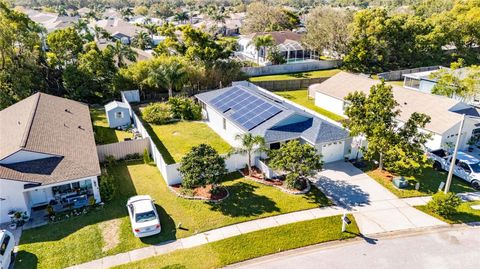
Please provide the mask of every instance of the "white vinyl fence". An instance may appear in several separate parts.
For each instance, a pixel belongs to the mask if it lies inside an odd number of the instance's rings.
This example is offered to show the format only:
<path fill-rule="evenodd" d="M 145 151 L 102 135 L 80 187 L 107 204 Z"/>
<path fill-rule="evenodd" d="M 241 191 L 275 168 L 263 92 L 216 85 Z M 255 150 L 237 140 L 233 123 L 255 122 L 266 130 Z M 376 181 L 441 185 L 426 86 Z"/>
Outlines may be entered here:
<path fill-rule="evenodd" d="M 97 151 L 100 162 L 104 161 L 106 157 L 111 155 L 116 159 L 124 159 L 127 155 L 136 153 L 143 154 L 144 150 L 149 148 L 149 139 L 143 138 L 142 139 L 138 139 L 127 141 L 123 141 L 121 142 L 102 145 L 97 145 Z"/>
<path fill-rule="evenodd" d="M 265 66 L 255 67 L 246 67 L 242 68 L 242 71 L 249 76 L 258 76 L 279 74 L 290 73 L 304 72 L 309 71 L 329 69 L 335 68 L 341 65 L 342 62 L 339 60 L 311 60 L 313 61 L 308 61 L 296 63 L 290 63 L 286 64 Z"/>

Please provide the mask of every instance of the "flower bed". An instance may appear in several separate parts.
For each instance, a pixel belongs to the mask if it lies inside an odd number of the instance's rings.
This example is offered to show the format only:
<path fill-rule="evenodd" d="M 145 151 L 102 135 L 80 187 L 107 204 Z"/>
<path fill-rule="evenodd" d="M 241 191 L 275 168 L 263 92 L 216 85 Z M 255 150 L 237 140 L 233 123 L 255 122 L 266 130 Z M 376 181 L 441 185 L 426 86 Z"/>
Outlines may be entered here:
<path fill-rule="evenodd" d="M 181 184 L 176 184 L 174 185 L 168 186 L 171 191 L 179 197 L 186 199 L 195 200 L 201 200 L 213 202 L 220 202 L 228 198 L 229 194 L 228 189 L 220 185 L 215 193 L 211 193 L 213 186 L 208 184 L 206 187 L 197 187 L 191 190 L 183 188 Z"/>
<path fill-rule="evenodd" d="M 284 181 L 281 179 L 271 179 L 265 178 L 262 172 L 257 167 L 253 166 L 252 169 L 252 173 L 250 176 L 247 168 L 241 169 L 240 171 L 245 178 L 255 181 L 262 184 L 272 186 L 278 188 L 284 192 L 296 195 L 308 193 L 310 191 L 311 187 L 309 180 L 305 180 L 301 190 L 293 189 L 286 188 L 284 185 Z"/>

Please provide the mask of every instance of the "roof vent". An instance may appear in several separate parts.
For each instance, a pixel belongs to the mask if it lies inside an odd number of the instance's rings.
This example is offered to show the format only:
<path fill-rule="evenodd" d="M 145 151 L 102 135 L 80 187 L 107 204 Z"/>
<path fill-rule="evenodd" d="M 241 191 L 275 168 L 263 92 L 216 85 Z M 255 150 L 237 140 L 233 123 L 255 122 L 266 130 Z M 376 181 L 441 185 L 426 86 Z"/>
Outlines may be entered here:
<path fill-rule="evenodd" d="M 21 122 L 19 121 L 16 122 L 18 123 L 16 124 L 21 125 Z"/>
<path fill-rule="evenodd" d="M 69 128 L 66 123 L 64 123 L 64 127 Z"/>
<path fill-rule="evenodd" d="M 71 111 L 67 108 L 65 108 L 65 112 L 72 114 L 71 113 Z"/>
<path fill-rule="evenodd" d="M 407 102 L 404 102 L 404 105 L 407 105 Z"/>
<path fill-rule="evenodd" d="M 84 130 L 84 128 L 80 125 L 78 125 L 78 129 Z"/>

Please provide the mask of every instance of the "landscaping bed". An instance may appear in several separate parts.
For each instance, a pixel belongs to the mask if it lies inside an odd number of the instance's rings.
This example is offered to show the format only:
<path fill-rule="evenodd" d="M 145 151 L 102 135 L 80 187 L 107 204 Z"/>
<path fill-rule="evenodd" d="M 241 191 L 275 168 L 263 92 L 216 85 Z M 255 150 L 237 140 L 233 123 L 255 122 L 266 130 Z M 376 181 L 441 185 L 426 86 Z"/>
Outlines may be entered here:
<path fill-rule="evenodd" d="M 310 191 L 311 187 L 309 180 L 305 179 L 299 182 L 301 183 L 301 189 L 290 189 L 285 186 L 284 178 L 279 178 L 273 179 L 265 178 L 264 175 L 257 167 L 253 166 L 251 175 L 249 175 L 248 167 L 240 170 L 242 175 L 249 179 L 265 185 L 272 186 L 278 188 L 286 193 L 299 195 L 300 194 L 304 194 Z"/>
<path fill-rule="evenodd" d="M 290 195 L 283 192 L 278 189 L 263 185 L 244 178 L 238 173 L 229 174 L 223 178 L 221 184 L 228 189 L 230 196 L 220 203 L 212 203 L 204 201 L 197 201 L 180 198 L 170 191 L 156 167 L 138 162 L 134 163 L 118 162 L 116 166 L 111 167 L 110 172 L 114 177 L 117 188 L 117 194 L 113 201 L 106 202 L 103 208 L 91 211 L 87 214 L 66 220 L 59 223 L 54 223 L 24 231 L 20 241 L 19 250 L 16 260 L 16 268 L 63 268 L 97 259 L 102 257 L 185 237 L 204 231 L 259 218 L 330 205 L 331 203 L 322 192 L 315 188 L 305 195 Z M 142 194 L 149 194 L 155 201 L 163 231 L 157 235 L 140 239 L 133 235 L 125 204 L 129 197 Z M 176 228 L 181 223 L 182 229 Z M 118 231 L 113 234 L 108 231 Z"/>
<path fill-rule="evenodd" d="M 182 250 L 178 250 L 168 254 L 157 256 L 131 263 L 120 266 L 115 268 L 196 268 L 200 269 L 215 268 L 220 268 L 227 265 L 262 256 L 311 245 L 336 240 L 343 240 L 356 237 L 360 234 L 354 218 L 351 214 L 347 216 L 353 222 L 347 228 L 347 232 L 341 233 L 341 220 L 340 216 L 334 216 L 289 224 L 245 234 L 225 239 L 219 241 L 196 247 Z"/>
<path fill-rule="evenodd" d="M 228 190 L 222 186 L 218 186 L 216 190 L 212 192 L 213 187 L 211 184 L 204 187 L 197 187 L 193 189 L 189 189 L 183 188 L 181 184 L 177 184 L 169 186 L 170 190 L 180 197 L 187 199 L 197 200 L 201 200 L 213 202 L 220 202 L 227 198 L 228 198 L 229 194 Z"/>

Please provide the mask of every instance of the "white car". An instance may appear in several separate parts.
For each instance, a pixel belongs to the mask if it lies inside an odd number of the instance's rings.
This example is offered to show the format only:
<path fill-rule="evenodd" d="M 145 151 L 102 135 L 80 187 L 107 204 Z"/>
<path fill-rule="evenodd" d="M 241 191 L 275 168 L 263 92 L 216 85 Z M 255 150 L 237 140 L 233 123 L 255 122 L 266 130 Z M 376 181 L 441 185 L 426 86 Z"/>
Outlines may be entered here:
<path fill-rule="evenodd" d="M 15 242 L 14 238 L 12 233 L 6 230 L 0 230 L 0 269 L 8 269 L 13 260 L 13 253 Z"/>
<path fill-rule="evenodd" d="M 153 235 L 157 234 L 161 232 L 161 227 L 158 214 L 155 207 L 154 202 L 149 195 L 137 195 L 139 196 L 134 196 L 128 199 L 127 203 L 127 207 L 131 223 L 133 233 L 137 237 L 144 237 Z"/>

